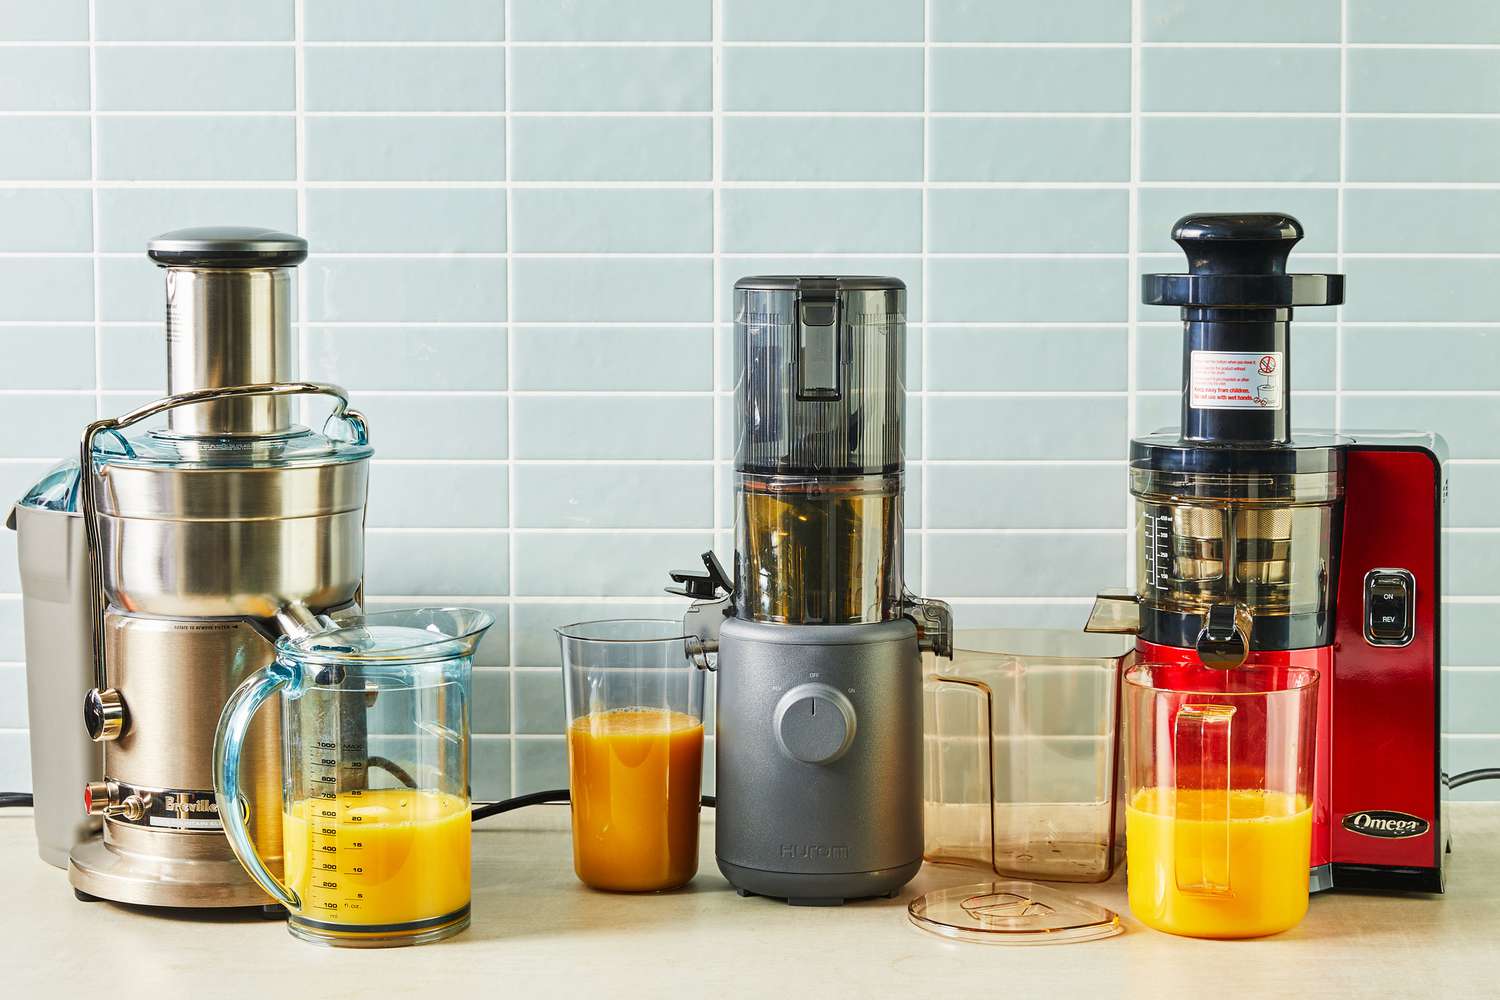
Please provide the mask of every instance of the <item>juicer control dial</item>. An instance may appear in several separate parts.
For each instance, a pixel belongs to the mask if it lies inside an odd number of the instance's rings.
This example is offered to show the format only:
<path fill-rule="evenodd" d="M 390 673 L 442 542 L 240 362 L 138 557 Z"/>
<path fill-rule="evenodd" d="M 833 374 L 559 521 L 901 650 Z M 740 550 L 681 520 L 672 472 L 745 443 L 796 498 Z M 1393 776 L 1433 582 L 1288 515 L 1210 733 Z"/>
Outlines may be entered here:
<path fill-rule="evenodd" d="M 117 689 L 111 688 L 102 689 L 94 688 L 86 694 L 84 709 L 84 719 L 87 733 L 94 742 L 115 741 L 124 733 L 128 720 L 126 707 L 123 697 Z"/>
<path fill-rule="evenodd" d="M 823 683 L 805 683 L 791 688 L 780 699 L 775 709 L 774 730 L 779 748 L 791 758 L 807 764 L 830 764 L 842 757 L 852 744 L 856 727 L 856 717 L 853 705 L 843 692 Z"/>

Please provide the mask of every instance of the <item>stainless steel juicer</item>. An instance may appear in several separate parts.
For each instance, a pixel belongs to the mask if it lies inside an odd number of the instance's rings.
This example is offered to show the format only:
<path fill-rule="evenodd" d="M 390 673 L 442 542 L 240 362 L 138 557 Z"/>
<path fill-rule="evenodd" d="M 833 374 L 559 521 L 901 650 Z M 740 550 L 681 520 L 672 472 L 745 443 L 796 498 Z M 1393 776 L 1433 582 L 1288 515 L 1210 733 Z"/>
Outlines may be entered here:
<path fill-rule="evenodd" d="M 56 627 L 84 624 L 87 634 L 32 635 L 33 617 L 28 613 L 28 658 L 52 644 L 75 643 L 92 661 L 96 686 L 85 696 L 84 721 L 90 737 L 104 745 L 103 777 L 81 789 L 88 813 L 104 818 L 102 836 L 74 847 L 68 873 L 78 896 L 149 905 L 199 907 L 260 905 L 271 901 L 245 874 L 223 835 L 211 777 L 214 735 L 221 708 L 242 679 L 273 660 L 276 637 L 322 628 L 328 616 L 357 609 L 364 568 L 363 535 L 369 456 L 365 423 L 338 386 L 292 381 L 291 269 L 307 257 L 307 244 L 296 236 L 264 230 L 221 227 L 170 232 L 149 242 L 148 255 L 166 271 L 169 396 L 122 415 L 90 423 L 81 439 L 77 504 L 89 570 L 82 608 Z M 279 713 L 264 713 L 247 743 L 244 782 L 258 850 L 274 865 L 281 859 Z M 335 405 L 326 436 L 293 423 L 293 396 L 331 396 Z M 26 559 L 63 561 L 67 553 L 26 546 Z M 76 725 L 75 719 L 33 719 L 33 730 Z M 164 413 L 166 428 L 129 430 Z"/>

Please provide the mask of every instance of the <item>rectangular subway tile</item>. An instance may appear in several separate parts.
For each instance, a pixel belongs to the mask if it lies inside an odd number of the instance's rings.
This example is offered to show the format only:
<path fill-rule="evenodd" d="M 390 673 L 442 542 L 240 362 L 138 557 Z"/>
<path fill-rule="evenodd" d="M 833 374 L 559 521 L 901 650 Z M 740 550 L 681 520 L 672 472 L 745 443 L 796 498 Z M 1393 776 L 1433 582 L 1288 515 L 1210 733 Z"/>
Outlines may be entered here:
<path fill-rule="evenodd" d="M 503 800 L 512 796 L 511 775 L 511 761 L 512 741 L 509 737 L 475 733 L 471 745 L 472 795 L 476 802 L 490 802 Z"/>
<path fill-rule="evenodd" d="M 663 46 L 600 47 L 596 46 L 511 49 L 512 110 L 574 112 L 599 111 L 708 111 L 711 107 L 711 51 L 705 47 Z"/>
<path fill-rule="evenodd" d="M 712 545 L 710 532 L 615 532 L 545 533 L 519 533 L 514 537 L 516 574 L 515 593 L 522 596 L 649 596 L 661 588 L 666 568 L 697 564 L 699 554 Z"/>
<path fill-rule="evenodd" d="M 680 621 L 683 607 L 681 599 L 664 595 L 659 598 L 637 601 L 594 601 L 561 599 L 556 601 L 529 601 L 514 606 L 514 665 L 523 668 L 557 668 L 560 663 L 559 641 L 555 630 L 563 625 L 614 618 L 648 618 Z"/>
<path fill-rule="evenodd" d="M 1028 118 L 1006 119 L 947 118 L 930 121 L 932 181 L 981 181 L 1122 182 L 1130 179 L 1130 121 L 1116 118 Z"/>
<path fill-rule="evenodd" d="M 929 252 L 947 253 L 1015 252 L 1020 253 L 1075 253 L 1126 252 L 1129 244 L 1129 193 L 1122 190 L 1008 190 L 938 189 L 928 192 Z"/>
<path fill-rule="evenodd" d="M 766 47 L 728 48 L 723 53 L 724 111 L 922 111 L 923 52 L 915 48 L 871 47 Z"/>
<path fill-rule="evenodd" d="M 565 731 L 567 722 L 564 699 L 562 671 L 560 667 L 545 670 L 525 669 L 514 672 L 515 694 L 514 716 L 516 733 L 532 735 L 555 735 Z"/>
<path fill-rule="evenodd" d="M 1494 289 L 1500 281 L 1500 259 L 1357 258 L 1345 261 L 1349 287 L 1354 290 L 1343 310 L 1344 319 L 1353 321 L 1402 322 L 1481 322 L 1496 319 Z M 1442 290 L 1441 294 L 1423 294 L 1418 290 Z"/>
<path fill-rule="evenodd" d="M 1338 112 L 1340 104 L 1340 53 L 1337 49 L 1259 48 L 1156 48 L 1144 50 L 1141 64 L 1142 110 L 1148 112 L 1170 111 L 1179 112 Z"/>
<path fill-rule="evenodd" d="M 92 248 L 92 214 L 89 191 L 79 189 L 7 189 L 0 186 L 0 252 L 89 252 Z"/>
<path fill-rule="evenodd" d="M 1493 707 L 1500 702 L 1500 668 L 1495 669 L 1444 671 L 1443 682 L 1446 686 L 1444 732 L 1459 734 L 1495 734 Z M 1493 759 L 1500 760 L 1500 753 Z"/>
<path fill-rule="evenodd" d="M 103 41 L 229 41 L 260 42 L 291 41 L 294 34 L 294 0 L 217 0 L 209 4 L 198 0 L 111 0 L 96 5 L 96 36 Z"/>
<path fill-rule="evenodd" d="M 367 525 L 372 528 L 419 526 L 437 528 L 499 528 L 508 526 L 508 492 L 506 468 L 502 465 L 425 463 L 417 465 L 380 461 L 371 467 Z M 377 441 L 377 456 L 383 454 Z M 379 431 L 372 428 L 372 438 Z"/>
<path fill-rule="evenodd" d="M 0 732 L 0 780 L 6 788 L 29 791 L 32 787 L 31 778 L 30 747 L 27 733 L 23 731 Z"/>
<path fill-rule="evenodd" d="M 192 46 L 160 46 L 100 47 L 95 54 L 97 105 L 100 111 L 292 111 L 295 107 L 295 53 L 290 47 Z M 178 81 L 192 81 L 190 86 L 171 85 Z"/>
<path fill-rule="evenodd" d="M 1126 456 L 1126 400 L 1122 397 L 929 397 L 925 406 L 931 452 L 928 458 L 939 460 L 1039 460 L 1056 459 L 1123 460 Z"/>
<path fill-rule="evenodd" d="M 922 248 L 922 199 L 920 191 L 871 189 L 859 190 L 730 189 L 721 194 L 723 221 L 722 249 L 726 252 L 919 252 Z"/>
<path fill-rule="evenodd" d="M 507 355 L 505 330 L 498 326 L 468 327 L 309 327 L 302 332 L 305 376 L 369 390 L 467 391 L 503 391 L 507 386 Z"/>
<path fill-rule="evenodd" d="M 919 181 L 923 175 L 923 124 L 916 118 L 881 119 L 798 117 L 734 117 L 723 120 L 723 178 L 732 181 Z"/>
<path fill-rule="evenodd" d="M 1128 49 L 1090 48 L 1051 48 L 1030 50 L 1022 48 L 973 48 L 949 47 L 930 51 L 931 110 L 943 112 L 1026 111 L 1087 112 L 1129 112 L 1131 59 Z"/>
<path fill-rule="evenodd" d="M 1500 182 L 1500 120 L 1488 119 L 1355 118 L 1347 121 L 1347 180 L 1363 182 Z"/>
<path fill-rule="evenodd" d="M 472 731 L 475 735 L 502 734 L 511 732 L 511 671 L 507 669 L 478 668 L 473 671 L 473 692 L 471 714 Z"/>
<path fill-rule="evenodd" d="M 97 192 L 101 250 L 144 254 L 147 240 L 164 232 L 202 224 L 207 218 L 224 225 L 254 226 L 292 232 L 297 231 L 297 198 L 296 191 L 264 188 L 185 188 L 165 186 L 151 187 L 105 188 Z M 319 246 L 314 238 L 314 249 L 332 249 Z"/>
<path fill-rule="evenodd" d="M 517 398 L 514 402 L 516 459 L 623 459 L 702 460 L 712 458 L 712 400 L 706 397 L 681 397 L 540 396 Z"/>
<path fill-rule="evenodd" d="M 524 794 L 536 791 L 566 787 L 568 782 L 567 748 L 564 739 L 560 737 L 539 737 L 514 740 L 516 784 L 514 794 Z"/>
<path fill-rule="evenodd" d="M 0 63 L 0 111 L 66 111 L 89 110 L 89 56 L 87 48 L 55 46 L 29 48 L 24 46 L 8 46 Z"/>
<path fill-rule="evenodd" d="M 89 34 L 89 0 L 52 0 L 44 5 L 31 0 L 0 0 L 0 41 L 87 41 Z"/>
<path fill-rule="evenodd" d="M 1500 232 L 1492 223 L 1500 214 L 1500 190 L 1404 190 L 1352 189 L 1345 192 L 1345 250 L 1351 252 L 1412 253 L 1500 253 Z"/>
<path fill-rule="evenodd" d="M 683 465 L 653 463 L 632 465 L 520 465 L 515 467 L 515 525 L 521 527 L 590 528 L 704 528 L 713 526 L 713 467 L 706 463 Z"/>
<path fill-rule="evenodd" d="M 496 460 L 507 458 L 507 405 L 504 397 L 439 394 L 407 394 L 393 395 L 355 391 L 352 404 L 369 418 L 371 439 L 381 459 L 462 459 Z"/>
<path fill-rule="evenodd" d="M 32 458 L 58 460 L 63 456 L 77 453 L 80 429 L 96 418 L 93 393 L 33 395 L 25 394 L 0 394 L 0 453 L 11 458 Z M 0 616 L 0 633 L 8 624 Z M 20 635 L 18 623 L 15 627 L 18 644 Z M 0 660 L 21 658 L 0 655 Z"/>
<path fill-rule="evenodd" d="M 1470 770 L 1494 767 L 1494 762 L 1500 758 L 1500 739 L 1492 735 L 1453 735 L 1444 737 L 1442 742 L 1444 771 L 1451 774 L 1460 774 Z M 1500 789 L 1493 780 L 1470 782 L 1450 792 L 1451 800 L 1474 802 L 1494 802 L 1500 799 Z"/>
<path fill-rule="evenodd" d="M 489 258 L 313 258 L 302 267 L 301 280 L 307 283 L 308 321 L 433 321 L 500 322 L 506 319 L 506 266 L 504 260 Z"/>
<path fill-rule="evenodd" d="M 1446 49 L 1354 49 L 1349 52 L 1348 110 L 1352 112 L 1397 113 L 1492 113 L 1500 111 L 1500 52 L 1493 49 L 1452 50 Z"/>
<path fill-rule="evenodd" d="M 1470 533 L 1446 546 L 1444 554 L 1447 560 L 1445 586 L 1447 596 L 1493 596 L 1500 587 L 1500 533 Z"/>
<path fill-rule="evenodd" d="M 515 41 L 615 41 L 668 42 L 710 41 L 711 36 L 712 0 L 634 0 L 626 5 L 613 0 L 510 0 L 510 15 Z"/>
<path fill-rule="evenodd" d="M 1124 260 L 1074 259 L 1023 259 L 989 260 L 945 259 L 928 263 L 929 320 L 933 322 L 969 321 L 1064 322 L 1114 322 L 1126 320 L 1128 265 Z"/>
<path fill-rule="evenodd" d="M 1496 371 L 1500 369 L 1500 325 L 1475 328 L 1434 328 L 1416 325 L 1356 327 L 1344 329 L 1343 388 L 1353 390 L 1496 390 Z"/>
<path fill-rule="evenodd" d="M 1290 214 L 1303 224 L 1306 235 L 1298 244 L 1291 261 L 1295 263 L 1303 253 L 1334 253 L 1338 244 L 1338 195 L 1335 189 L 1257 188 L 1252 187 L 1188 188 L 1141 188 L 1138 193 L 1138 238 L 1141 251 L 1180 254 L 1180 248 L 1170 239 L 1174 222 L 1186 215 L 1204 212 L 1252 213 L 1271 212 Z M 1348 191 L 1346 199 L 1357 192 Z"/>
<path fill-rule="evenodd" d="M 1131 5 L 1129 0 L 1073 0 L 1067 4 L 1021 3 L 998 3 L 993 0 L 930 0 L 933 41 L 946 42 L 1129 42 L 1131 37 Z"/>
<path fill-rule="evenodd" d="M 1237 0 L 1142 0 L 1142 32 L 1147 42 L 1241 42 L 1336 43 L 1340 40 L 1341 0 L 1259 0 L 1252 4 Z"/>
<path fill-rule="evenodd" d="M 1376 395 L 1349 395 L 1343 399 L 1343 427 L 1347 430 L 1407 430 L 1418 429 L 1436 432 L 1444 437 L 1453 458 L 1500 459 L 1500 409 L 1489 396 L 1441 396 L 1391 395 L 1383 393 Z"/>
<path fill-rule="evenodd" d="M 95 385 L 94 362 L 94 332 L 91 326 L 80 325 L 76 327 L 62 326 L 33 327 L 21 326 L 0 327 L 0 356 L 7 360 L 0 367 L 0 389 L 19 390 L 93 389 Z M 0 495 L 0 511 L 9 511 L 6 502 L 15 498 Z"/>
<path fill-rule="evenodd" d="M 419 5 L 406 0 L 305 0 L 304 25 L 308 41 L 379 41 L 420 42 L 437 41 L 492 42 L 504 40 L 505 35 L 504 6 L 489 0 L 425 0 Z"/>
<path fill-rule="evenodd" d="M 1123 325 L 1114 328 L 1022 327 L 991 327 L 933 328 L 928 331 L 926 387 L 933 391 L 1125 391 L 1128 385 L 1127 331 Z"/>
<path fill-rule="evenodd" d="M 360 46 L 356 48 L 322 47 L 305 51 L 305 106 L 309 112 L 372 111 L 442 111 L 497 112 L 505 110 L 505 69 L 502 49 L 406 45 L 399 47 Z"/>
<path fill-rule="evenodd" d="M 1493 623 L 1500 612 L 1500 603 L 1488 602 L 1448 603 L 1443 607 L 1442 626 L 1448 638 L 1445 654 L 1445 666 L 1495 666 L 1497 656 L 1492 637 Z M 0 605 L 0 616 L 5 612 Z"/>
<path fill-rule="evenodd" d="M 503 533 L 404 531 L 392 533 L 376 529 L 366 533 L 366 574 L 368 591 L 373 594 L 428 595 L 434 596 L 501 595 L 508 592 L 508 538 Z"/>
<path fill-rule="evenodd" d="M 0 268 L 0 302 L 5 302 L 5 319 L 17 321 L 61 321 L 93 319 L 93 269 L 91 261 L 85 258 L 36 258 L 19 257 L 5 260 Z"/>
<path fill-rule="evenodd" d="M 954 597 L 1086 597 L 1120 584 L 1123 571 L 1126 532 L 1081 534 L 1064 532 L 1007 535 L 946 533 L 927 536 L 928 585 L 935 592 Z"/>
<path fill-rule="evenodd" d="M 295 122 L 291 117 L 215 116 L 168 117 L 164 115 L 98 119 L 99 177 L 108 180 L 225 180 L 242 181 L 294 179 L 296 175 L 295 154 L 296 137 Z"/>
<path fill-rule="evenodd" d="M 101 327 L 98 347 L 100 358 L 100 388 L 107 390 L 128 390 L 148 392 L 154 396 L 166 395 L 166 372 L 162 350 L 163 327 L 154 323 L 142 323 L 138 325 Z"/>
<path fill-rule="evenodd" d="M 309 180 L 386 181 L 497 181 L 505 179 L 505 122 L 499 118 L 411 117 L 310 118 L 305 122 L 307 176 Z"/>
<path fill-rule="evenodd" d="M 1339 121 L 1329 118 L 1226 118 L 1149 118 L 1141 124 L 1141 178 L 1150 181 L 1198 180 L 1247 181 L 1333 181 L 1339 179 Z"/>
<path fill-rule="evenodd" d="M 90 124 L 87 117 L 13 116 L 0 116 L 0 149 L 7 151 L 0 159 L 0 180 L 73 180 L 89 178 L 91 153 Z"/>
<path fill-rule="evenodd" d="M 1349 42 L 1409 44 L 1438 43 L 1487 44 L 1500 43 L 1500 6 L 1489 0 L 1428 0 L 1418 5 L 1405 0 L 1348 0 L 1348 38 Z"/>
<path fill-rule="evenodd" d="M 558 258 L 524 258 L 513 261 L 514 321 L 573 321 L 688 322 L 705 320 L 712 316 L 712 263 L 706 259 Z"/>
<path fill-rule="evenodd" d="M 843 41 L 922 42 L 924 33 L 922 0 L 889 0 L 873 5 L 863 0 L 724 0 L 722 11 L 724 38 L 729 41 L 792 41 L 815 42 Z"/>
<path fill-rule="evenodd" d="M 351 189 L 316 188 L 306 192 L 307 220 L 304 234 L 315 252 L 409 252 L 413 253 L 502 252 L 506 249 L 506 198 L 503 189 Z"/>
<path fill-rule="evenodd" d="M 1452 527 L 1500 528 L 1500 507 L 1493 498 L 1500 497 L 1500 465 L 1448 465 L 1447 473 L 1449 483 L 1448 524 Z M 1500 652 L 1493 657 L 1500 662 Z"/>
<path fill-rule="evenodd" d="M 516 118 L 512 123 L 511 153 L 515 179 L 529 181 L 637 181 L 708 180 L 711 176 L 712 123 L 706 118 L 549 116 Z"/>
<path fill-rule="evenodd" d="M 539 327 L 517 326 L 512 329 L 514 369 L 511 376 L 513 389 L 536 391 L 704 391 L 712 389 L 713 341 L 709 327 Z"/>
<path fill-rule="evenodd" d="M 0 666 L 0 729 L 27 729 L 27 710 L 25 665 Z M 7 547 L 14 549 L 13 536 Z M 14 552 L 7 552 L 6 555 L 13 558 Z"/>
<path fill-rule="evenodd" d="M 935 528 L 1124 528 L 1126 472 L 1123 462 L 1118 465 L 1023 464 L 1019 465 L 929 465 L 925 471 L 927 483 L 925 526 Z"/>
<path fill-rule="evenodd" d="M 557 189 L 523 189 L 512 192 L 513 228 L 516 252 L 710 252 L 713 248 L 713 193 L 706 190 L 598 189 L 561 188 Z"/>
<path fill-rule="evenodd" d="M 98 272 L 100 319 L 109 322 L 127 322 L 150 323 L 160 331 L 165 321 L 165 297 L 163 272 L 142 253 L 137 256 L 98 259 L 95 265 Z"/>

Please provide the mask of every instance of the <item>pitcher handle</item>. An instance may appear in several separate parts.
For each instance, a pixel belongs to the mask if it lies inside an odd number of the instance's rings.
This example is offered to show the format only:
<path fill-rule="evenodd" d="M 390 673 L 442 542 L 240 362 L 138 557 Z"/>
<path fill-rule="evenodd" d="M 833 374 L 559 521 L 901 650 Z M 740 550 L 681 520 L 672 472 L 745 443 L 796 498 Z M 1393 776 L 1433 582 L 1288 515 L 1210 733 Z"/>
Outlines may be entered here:
<path fill-rule="evenodd" d="M 994 771 L 996 763 L 992 719 L 992 690 L 988 684 L 971 678 L 931 673 L 924 678 L 924 803 L 929 810 L 948 805 L 982 805 L 982 827 L 964 829 L 955 843 L 950 823 L 929 814 L 925 827 L 924 859 L 934 862 L 979 864 L 998 872 L 997 837 L 994 803 Z M 945 781 L 945 770 L 951 778 L 953 768 L 943 767 L 947 740 L 956 735 L 961 738 L 960 747 L 967 747 L 968 723 L 973 721 L 980 737 L 970 752 L 966 752 L 957 771 L 968 780 Z M 956 712 L 961 732 L 954 734 L 946 723 Z"/>
<path fill-rule="evenodd" d="M 1231 725 L 1235 707 L 1221 704 L 1183 704 L 1175 717 L 1173 735 L 1174 836 L 1181 839 L 1183 819 L 1197 824 L 1196 850 L 1184 851 L 1177 842 L 1173 846 L 1175 882 L 1179 891 L 1190 895 L 1232 896 L 1230 845 L 1231 795 Z M 1185 799 L 1193 803 L 1184 807 Z M 1185 797 L 1184 792 L 1197 793 Z"/>
<path fill-rule="evenodd" d="M 242 808 L 239 789 L 241 756 L 246 735 L 258 709 L 277 692 L 295 683 L 298 673 L 297 669 L 276 661 L 247 678 L 230 697 L 221 715 L 215 738 L 213 773 L 214 787 L 220 816 L 225 833 L 236 856 L 246 871 L 257 884 L 284 906 L 293 910 L 301 909 L 301 901 L 297 894 L 274 876 L 256 850 L 247 827 L 247 808 Z"/>

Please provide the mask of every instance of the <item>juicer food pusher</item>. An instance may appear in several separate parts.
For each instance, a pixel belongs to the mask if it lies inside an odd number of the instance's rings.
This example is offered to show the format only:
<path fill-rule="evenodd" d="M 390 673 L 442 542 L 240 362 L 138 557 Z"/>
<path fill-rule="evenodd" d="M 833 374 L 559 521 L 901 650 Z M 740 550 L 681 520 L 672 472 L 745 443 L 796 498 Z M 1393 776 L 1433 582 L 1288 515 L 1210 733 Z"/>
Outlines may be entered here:
<path fill-rule="evenodd" d="M 291 268 L 307 256 L 303 239 L 266 230 L 220 228 L 172 232 L 150 242 L 149 255 L 166 270 L 169 396 L 117 418 L 96 421 L 84 431 L 73 490 L 90 573 L 78 619 L 86 628 L 76 644 L 88 654 L 96 679 L 83 704 L 86 729 L 104 748 L 103 775 L 80 790 L 88 812 L 103 818 L 103 837 L 78 844 L 71 853 L 69 878 L 80 897 L 161 906 L 252 906 L 271 902 L 237 863 L 223 835 L 212 786 L 212 745 L 219 710 L 242 678 L 272 660 L 277 636 L 313 630 L 356 608 L 363 577 L 363 531 L 369 455 L 365 423 L 337 387 L 291 379 Z M 279 865 L 281 769 L 278 721 L 268 714 L 246 746 L 245 793 L 260 819 L 253 831 L 262 854 Z M 322 395 L 336 400 L 328 437 L 292 423 L 293 396 Z M 166 428 L 131 431 L 132 426 L 164 413 Z M 76 726 L 71 712 L 44 725 Z"/>
<path fill-rule="evenodd" d="M 1290 215 L 1187 215 L 1172 232 L 1189 259 L 1190 273 L 1143 275 L 1144 302 L 1181 307 L 1184 327 L 1182 428 L 1132 440 L 1129 475 L 1136 511 L 1136 582 L 1131 595 L 1100 595 L 1089 629 L 1136 633 L 1141 663 L 1200 664 L 1222 669 L 1304 667 L 1318 671 L 1318 719 L 1312 793 L 1312 887 L 1442 891 L 1446 853 L 1440 735 L 1442 553 L 1446 446 L 1434 433 L 1292 432 L 1289 333 L 1292 308 L 1342 303 L 1343 275 L 1287 273 L 1286 259 L 1304 230 Z"/>
<path fill-rule="evenodd" d="M 902 560 L 905 286 L 895 278 L 770 276 L 740 279 L 735 286 L 736 427 L 736 541 L 732 581 L 707 552 L 707 573 L 677 572 L 675 593 L 700 599 L 685 616 L 686 631 L 717 656 L 716 853 L 720 870 L 738 891 L 806 904 L 826 904 L 896 892 L 922 864 L 922 649 L 951 656 L 948 606 L 908 596 L 903 587 Z"/>

